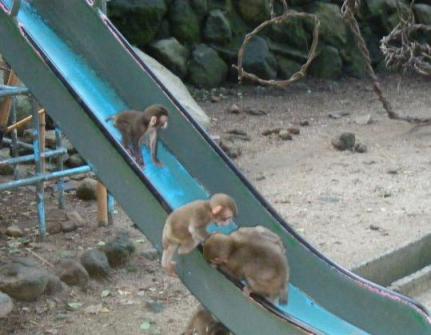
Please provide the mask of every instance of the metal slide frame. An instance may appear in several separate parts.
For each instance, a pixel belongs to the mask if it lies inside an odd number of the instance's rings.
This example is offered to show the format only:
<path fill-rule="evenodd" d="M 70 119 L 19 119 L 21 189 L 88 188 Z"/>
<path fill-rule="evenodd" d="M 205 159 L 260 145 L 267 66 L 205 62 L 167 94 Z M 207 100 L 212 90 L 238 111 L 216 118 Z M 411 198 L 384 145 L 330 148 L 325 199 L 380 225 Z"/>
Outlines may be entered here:
<path fill-rule="evenodd" d="M 170 109 L 173 127 L 163 137 L 164 142 L 194 178 L 202 182 L 211 193 L 221 191 L 231 194 L 238 202 L 241 215 L 237 223 L 241 226 L 261 224 L 278 233 L 287 246 L 292 282 L 326 309 L 371 334 L 380 335 L 431 335 L 431 324 L 427 311 L 414 301 L 367 281 L 334 264 L 306 242 L 295 232 L 285 222 L 259 194 L 220 149 L 199 126 L 135 54 L 130 46 L 100 10 L 91 7 L 94 1 L 74 0 L 32 0 L 31 5 L 68 45 L 77 54 L 133 108 L 139 108 L 154 103 L 162 103 Z M 131 218 L 159 250 L 163 223 L 170 208 L 133 162 L 80 98 L 51 62 L 48 56 L 32 42 L 30 33 L 8 14 L 7 0 L 0 0 L 0 51 L 37 98 L 51 113 L 75 146 L 92 167 L 104 184 L 109 188 Z M 220 273 L 209 267 L 197 251 L 189 256 L 181 258 L 178 266 L 180 277 L 194 295 L 236 334 L 262 334 L 262 328 L 267 335 L 290 334 L 321 334 L 311 325 L 306 325 L 278 313 L 276 308 L 264 302 L 251 303 L 236 286 Z M 125 190 L 124 185 L 135 185 Z"/>

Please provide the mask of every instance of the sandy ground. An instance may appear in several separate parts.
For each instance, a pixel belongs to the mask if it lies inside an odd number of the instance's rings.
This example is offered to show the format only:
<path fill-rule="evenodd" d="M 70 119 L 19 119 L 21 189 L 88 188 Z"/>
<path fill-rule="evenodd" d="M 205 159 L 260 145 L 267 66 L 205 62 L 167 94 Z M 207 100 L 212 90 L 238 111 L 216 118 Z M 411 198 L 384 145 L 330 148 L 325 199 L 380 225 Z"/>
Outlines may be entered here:
<path fill-rule="evenodd" d="M 243 90 L 243 99 L 238 98 L 236 89 L 223 90 L 224 98 L 219 102 L 200 101 L 213 120 L 211 134 L 225 136 L 224 131 L 234 129 L 246 131 L 251 141 L 236 141 L 243 153 L 236 163 L 262 193 L 298 232 L 325 254 L 344 266 L 351 267 L 402 244 L 431 232 L 430 186 L 431 174 L 431 126 L 412 130 L 412 126 L 401 122 L 388 120 L 365 82 L 351 80 L 335 83 L 305 82 L 287 91 L 247 88 Z M 96 204 L 78 201 L 71 192 L 67 200 L 68 211 L 76 208 L 89 223 L 75 232 L 50 236 L 45 243 L 38 242 L 34 237 L 36 220 L 33 195 L 27 188 L 17 192 L 2 193 L 0 200 L 0 229 L 13 222 L 24 228 L 32 250 L 53 263 L 61 257 L 78 255 L 87 248 L 96 246 L 100 241 L 106 241 L 120 229 L 127 229 L 139 249 L 127 267 L 115 270 L 111 280 L 106 282 L 92 282 L 86 293 L 76 288 L 54 297 L 43 297 L 36 303 L 17 304 L 10 318 L 0 322 L 0 334 L 150 334 L 179 335 L 197 305 L 196 301 L 179 282 L 166 276 L 160 269 L 157 259 L 152 259 L 150 245 L 121 211 L 116 216 L 114 227 L 98 228 L 95 223 Z M 416 78 L 404 79 L 399 87 L 396 76 L 385 79 L 385 89 L 398 112 L 419 115 L 430 115 L 431 89 L 428 81 Z M 335 151 L 330 144 L 332 138 L 344 131 L 354 132 L 362 143 L 368 145 L 368 152 L 363 154 Z M 260 134 L 268 128 L 298 126 L 301 132 L 290 141 L 283 141 L 274 136 L 265 137 Z M 23 246 L 8 240 L 0 234 L 0 259 L 27 253 Z M 252 116 L 242 113 L 233 115 L 224 111 L 234 103 L 267 112 L 265 116 Z M 65 308 L 68 302 L 78 302 L 83 305 L 75 312 Z M 336 120 L 328 117 L 329 113 L 347 112 L 351 114 Z M 55 215 L 54 200 L 48 191 L 50 206 L 47 217 Z M 370 124 L 357 124 L 358 120 L 369 114 L 374 121 Z M 300 128 L 299 121 L 309 120 L 310 126 Z M 151 327 L 147 331 L 139 328 L 149 322 Z"/>

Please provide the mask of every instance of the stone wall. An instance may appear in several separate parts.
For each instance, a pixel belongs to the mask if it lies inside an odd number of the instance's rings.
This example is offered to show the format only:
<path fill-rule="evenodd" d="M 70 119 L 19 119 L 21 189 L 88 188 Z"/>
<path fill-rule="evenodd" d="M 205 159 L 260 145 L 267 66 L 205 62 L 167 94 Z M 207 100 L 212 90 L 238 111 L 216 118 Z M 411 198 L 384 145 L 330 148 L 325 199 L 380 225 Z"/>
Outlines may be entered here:
<path fill-rule="evenodd" d="M 109 16 L 129 41 L 154 57 L 185 81 L 198 87 L 209 88 L 218 86 L 227 80 L 236 81 L 236 74 L 231 65 L 236 63 L 236 56 L 245 34 L 269 17 L 269 9 L 268 0 L 111 0 L 109 7 Z M 341 0 L 324 1 L 302 0 L 290 0 L 291 8 L 315 14 L 321 19 L 321 34 L 317 56 L 310 69 L 310 75 L 321 78 L 335 79 L 344 74 L 360 78 L 364 76 L 364 66 L 349 29 L 344 23 L 340 13 Z M 307 20 L 296 19 L 284 24 L 268 28 L 260 36 L 253 39 L 247 47 L 244 65 L 245 69 L 267 79 L 285 79 L 298 69 L 305 59 L 311 42 L 313 25 Z M 391 30 L 398 22 L 397 0 L 363 0 L 360 18 L 361 28 L 370 50 L 374 66 L 378 69 L 385 69 L 379 49 L 379 40 Z M 414 10 L 418 22 L 431 24 L 431 6 L 427 0 L 417 1 Z M 407 2 L 400 0 L 402 12 L 408 10 Z"/>

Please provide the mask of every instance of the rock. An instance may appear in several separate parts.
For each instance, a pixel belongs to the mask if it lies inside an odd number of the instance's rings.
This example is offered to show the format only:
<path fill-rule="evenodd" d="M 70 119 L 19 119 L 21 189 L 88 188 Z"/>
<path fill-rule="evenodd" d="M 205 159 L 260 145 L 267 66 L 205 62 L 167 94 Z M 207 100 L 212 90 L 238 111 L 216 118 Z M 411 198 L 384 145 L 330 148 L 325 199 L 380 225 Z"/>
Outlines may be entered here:
<path fill-rule="evenodd" d="M 68 221 L 61 222 L 61 226 L 62 230 L 64 233 L 68 233 L 76 230 L 77 228 L 76 224 L 72 221 L 70 220 L 66 220 Z"/>
<path fill-rule="evenodd" d="M 14 174 L 14 170 L 13 166 L 6 164 L 0 164 L 0 175 L 5 176 L 9 176 Z"/>
<path fill-rule="evenodd" d="M 421 23 L 427 25 L 431 25 L 431 5 L 423 4 L 415 4 L 414 7 L 414 12 L 418 23 Z"/>
<path fill-rule="evenodd" d="M 197 16 L 193 10 L 188 0 L 173 0 L 170 6 L 169 11 L 169 18 L 171 25 L 171 29 L 173 34 L 180 42 L 189 43 L 194 43 L 199 42 L 200 38 L 200 33 L 199 20 Z"/>
<path fill-rule="evenodd" d="M 248 107 L 244 109 L 244 111 L 245 113 L 253 116 L 264 116 L 268 114 L 267 112 L 263 110 L 259 110 Z"/>
<path fill-rule="evenodd" d="M 279 77 L 282 79 L 286 79 L 290 78 L 293 74 L 300 70 L 300 69 L 302 65 L 299 63 L 290 59 L 280 56 L 276 56 L 276 57 L 278 64 L 278 69 Z"/>
<path fill-rule="evenodd" d="M 264 79 L 275 79 L 277 75 L 277 62 L 274 56 L 270 51 L 267 43 L 264 38 L 260 37 L 254 37 L 246 47 L 243 65 L 245 70 L 258 76 Z"/>
<path fill-rule="evenodd" d="M 26 95 L 19 95 L 17 96 L 16 97 L 16 106 L 17 120 L 20 120 L 28 116 L 32 115 L 32 105 L 30 99 L 30 97 Z"/>
<path fill-rule="evenodd" d="M 291 127 L 287 129 L 287 130 L 289 134 L 298 135 L 300 134 L 300 130 L 299 128 Z"/>
<path fill-rule="evenodd" d="M 278 136 L 281 140 L 285 141 L 288 140 L 292 140 L 292 136 L 290 134 L 288 130 L 284 129 L 283 129 L 279 131 Z"/>
<path fill-rule="evenodd" d="M 387 172 L 389 174 L 393 175 L 397 175 L 399 173 L 400 169 L 398 168 L 390 168 L 392 169 L 388 169 Z"/>
<path fill-rule="evenodd" d="M 396 0 L 367 0 L 367 5 L 371 20 L 373 20 L 374 24 L 378 34 L 387 33 L 394 27 L 395 22 L 399 22 L 398 13 L 398 9 L 399 7 L 402 13 L 408 10 L 408 6 L 403 2 Z"/>
<path fill-rule="evenodd" d="M 48 295 L 53 295 L 63 291 L 64 287 L 64 286 L 63 282 L 59 279 L 59 277 L 54 274 L 50 273 L 47 273 L 48 282 L 47 283 L 44 293 Z"/>
<path fill-rule="evenodd" d="M 185 77 L 187 73 L 187 61 L 189 56 L 189 52 L 187 48 L 180 44 L 176 38 L 173 37 L 161 40 L 160 40 L 151 44 L 149 49 L 152 55 L 160 61 L 164 65 L 181 78 Z"/>
<path fill-rule="evenodd" d="M 307 120 L 301 120 L 299 123 L 299 125 L 303 127 L 310 126 L 310 122 Z"/>
<path fill-rule="evenodd" d="M 162 20 L 167 11 L 165 0 L 111 0 L 109 3 L 109 8 L 108 12 L 111 19 L 119 29 L 127 38 L 132 43 L 141 46 L 146 45 L 152 41 L 156 35 L 161 25 Z"/>
<path fill-rule="evenodd" d="M 339 119 L 346 116 L 348 116 L 351 114 L 348 112 L 332 112 L 328 114 L 328 117 L 332 119 Z"/>
<path fill-rule="evenodd" d="M 109 263 L 111 267 L 116 267 L 124 265 L 128 262 L 131 256 L 135 252 L 135 247 L 133 243 L 129 238 L 127 233 L 123 232 L 118 235 L 113 241 L 107 243 L 103 246 L 102 250 L 106 255 L 108 259 Z"/>
<path fill-rule="evenodd" d="M 244 19 L 246 21 L 253 24 L 260 23 L 265 20 L 269 18 L 270 15 L 269 2 L 265 0 L 238 0 L 238 9 L 240 14 Z"/>
<path fill-rule="evenodd" d="M 323 41 L 332 46 L 336 47 L 340 49 L 346 44 L 347 40 L 347 28 L 341 15 L 340 7 L 338 5 L 334 4 L 319 2 L 314 2 L 310 8 L 310 12 L 318 16 L 320 20 L 320 33 L 319 35 L 322 40 Z M 313 27 L 312 21 L 305 21 L 309 32 L 312 32 Z"/>
<path fill-rule="evenodd" d="M 148 260 L 153 261 L 158 259 L 159 257 L 159 255 L 156 249 L 150 249 L 142 252 L 141 255 Z"/>
<path fill-rule="evenodd" d="M 232 38 L 232 33 L 229 21 L 221 10 L 217 9 L 211 11 L 207 17 L 203 32 L 204 37 L 206 41 L 211 42 L 222 44 L 228 43 Z"/>
<path fill-rule="evenodd" d="M 16 225 L 12 225 L 8 227 L 7 227 L 6 231 L 6 235 L 10 237 L 17 238 L 19 238 L 23 236 L 24 234 L 21 228 Z"/>
<path fill-rule="evenodd" d="M 16 300 L 25 301 L 33 301 L 40 297 L 44 292 L 48 283 L 49 279 L 46 271 L 32 266 L 28 266 L 18 263 L 8 263 L 0 267 L 0 291 L 7 294 Z"/>
<path fill-rule="evenodd" d="M 304 19 L 296 17 L 294 17 L 284 22 L 279 24 L 275 24 L 270 28 L 269 35 L 273 40 L 281 42 L 281 41 L 285 41 L 287 45 L 296 48 L 303 50 L 304 49 L 308 49 L 311 44 L 312 40 L 312 34 L 307 31 Z"/>
<path fill-rule="evenodd" d="M 141 59 L 150 67 L 154 74 L 161 82 L 173 95 L 191 116 L 205 129 L 209 128 L 210 119 L 200 106 L 196 102 L 191 95 L 187 88 L 181 80 L 166 68 L 151 57 L 136 48 L 134 50 Z"/>
<path fill-rule="evenodd" d="M 355 134 L 347 132 L 346 132 L 337 137 L 332 140 L 332 145 L 338 150 L 342 151 L 346 150 L 350 150 L 353 151 L 355 146 Z"/>
<path fill-rule="evenodd" d="M 168 19 L 164 18 L 161 23 L 159 30 L 155 38 L 155 40 L 161 40 L 171 38 L 172 36 L 170 23 Z"/>
<path fill-rule="evenodd" d="M 96 194 L 97 182 L 95 179 L 87 177 L 79 183 L 78 188 L 77 186 L 76 194 L 79 199 L 87 201 L 92 200 L 96 200 Z"/>
<path fill-rule="evenodd" d="M 227 110 L 228 113 L 233 114 L 239 114 L 240 112 L 241 111 L 239 106 L 235 104 L 232 104 Z"/>
<path fill-rule="evenodd" d="M 368 227 L 372 230 L 377 231 L 381 229 L 378 225 L 372 224 Z"/>
<path fill-rule="evenodd" d="M 62 225 L 60 221 L 56 220 L 47 220 L 47 232 L 51 235 L 57 234 L 62 232 Z"/>
<path fill-rule="evenodd" d="M 85 165 L 86 164 L 85 160 L 78 154 L 77 153 L 70 155 L 65 162 L 65 165 L 70 168 L 73 168 Z"/>
<path fill-rule="evenodd" d="M 96 278 L 105 278 L 109 276 L 111 270 L 107 256 L 101 251 L 97 249 L 91 249 L 83 253 L 80 259 L 81 263 L 87 271 L 90 276 Z"/>
<path fill-rule="evenodd" d="M 66 218 L 74 223 L 76 227 L 81 227 L 86 225 L 87 223 L 82 217 L 76 210 L 71 210 L 66 213 Z"/>
<path fill-rule="evenodd" d="M 221 101 L 221 97 L 219 96 L 212 95 L 210 98 L 211 102 L 216 103 Z"/>
<path fill-rule="evenodd" d="M 354 148 L 355 152 L 360 153 L 366 153 L 368 148 L 367 147 L 365 144 L 361 143 L 356 143 Z"/>
<path fill-rule="evenodd" d="M 227 66 L 224 62 L 213 49 L 201 43 L 194 48 L 189 64 L 189 80 L 194 86 L 202 88 L 209 88 L 218 87 L 226 78 L 228 70 Z"/>
<path fill-rule="evenodd" d="M 56 147 L 56 139 L 55 130 L 46 130 L 45 135 L 45 144 L 47 148 L 51 148 L 52 149 Z"/>
<path fill-rule="evenodd" d="M 58 267 L 57 273 L 59 278 L 68 285 L 73 286 L 79 286 L 84 289 L 87 285 L 89 280 L 89 275 L 85 268 L 78 262 L 74 260 L 70 259 L 66 259 L 59 262 L 57 267 Z"/>
<path fill-rule="evenodd" d="M 278 134 L 281 130 L 281 128 L 274 128 L 270 129 L 267 129 L 262 132 L 263 137 L 264 136 L 267 136 L 275 134 Z"/>
<path fill-rule="evenodd" d="M 0 292 L 0 319 L 6 318 L 9 313 L 13 310 L 13 302 L 11 298 L 6 294 Z"/>
<path fill-rule="evenodd" d="M 227 139 L 224 139 L 220 141 L 220 147 L 227 155 L 228 156 L 233 159 L 238 158 L 242 153 L 241 148 L 237 145 L 236 145 L 231 141 Z"/>
<path fill-rule="evenodd" d="M 367 77 L 366 62 L 361 53 L 356 43 L 356 39 L 349 28 L 347 36 L 347 43 L 345 47 L 339 50 L 341 56 L 344 62 L 344 72 L 349 75 L 356 78 L 362 79 Z M 369 39 L 367 41 L 368 47 L 370 47 Z"/>
<path fill-rule="evenodd" d="M 361 115 L 357 117 L 356 116 L 355 123 L 357 123 L 359 125 L 367 125 L 372 123 L 373 121 L 371 114 L 364 114 L 366 115 Z"/>
<path fill-rule="evenodd" d="M 342 60 L 338 51 L 336 48 L 329 46 L 323 46 L 320 50 L 316 58 L 311 65 L 310 72 L 313 76 L 325 79 L 335 79 L 341 76 L 342 72 Z"/>

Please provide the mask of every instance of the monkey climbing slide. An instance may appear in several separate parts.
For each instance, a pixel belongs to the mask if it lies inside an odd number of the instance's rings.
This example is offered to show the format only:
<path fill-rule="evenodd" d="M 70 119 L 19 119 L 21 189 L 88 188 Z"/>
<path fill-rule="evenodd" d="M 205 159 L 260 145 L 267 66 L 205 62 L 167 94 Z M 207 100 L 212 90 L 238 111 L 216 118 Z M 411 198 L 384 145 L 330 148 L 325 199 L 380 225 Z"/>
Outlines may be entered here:
<path fill-rule="evenodd" d="M 285 306 L 273 305 L 257 297 L 251 301 L 242 294 L 239 283 L 235 283 L 208 265 L 198 251 L 178 259 L 178 276 L 194 295 L 236 335 L 322 334 L 335 335 L 431 335 L 431 320 L 425 309 L 413 301 L 362 279 L 328 260 L 293 231 L 287 224 L 256 191 L 225 155 L 154 75 L 149 67 L 138 58 L 128 43 L 91 0 L 22 0 L 18 12 L 13 0 L 0 0 L 0 52 L 58 124 L 120 203 L 129 216 L 159 251 L 163 223 L 170 210 L 197 198 L 204 198 L 215 192 L 226 192 L 238 201 L 240 215 L 235 223 L 240 226 L 264 225 L 280 235 L 287 247 L 291 273 L 289 292 L 289 305 Z M 159 169 L 151 165 L 148 153 L 144 152 L 148 164 L 144 172 L 139 168 L 120 144 L 120 135 L 105 118 L 127 108 L 142 109 L 153 103 L 164 104 L 170 111 L 170 127 L 162 136 L 159 155 L 166 168 Z"/>

